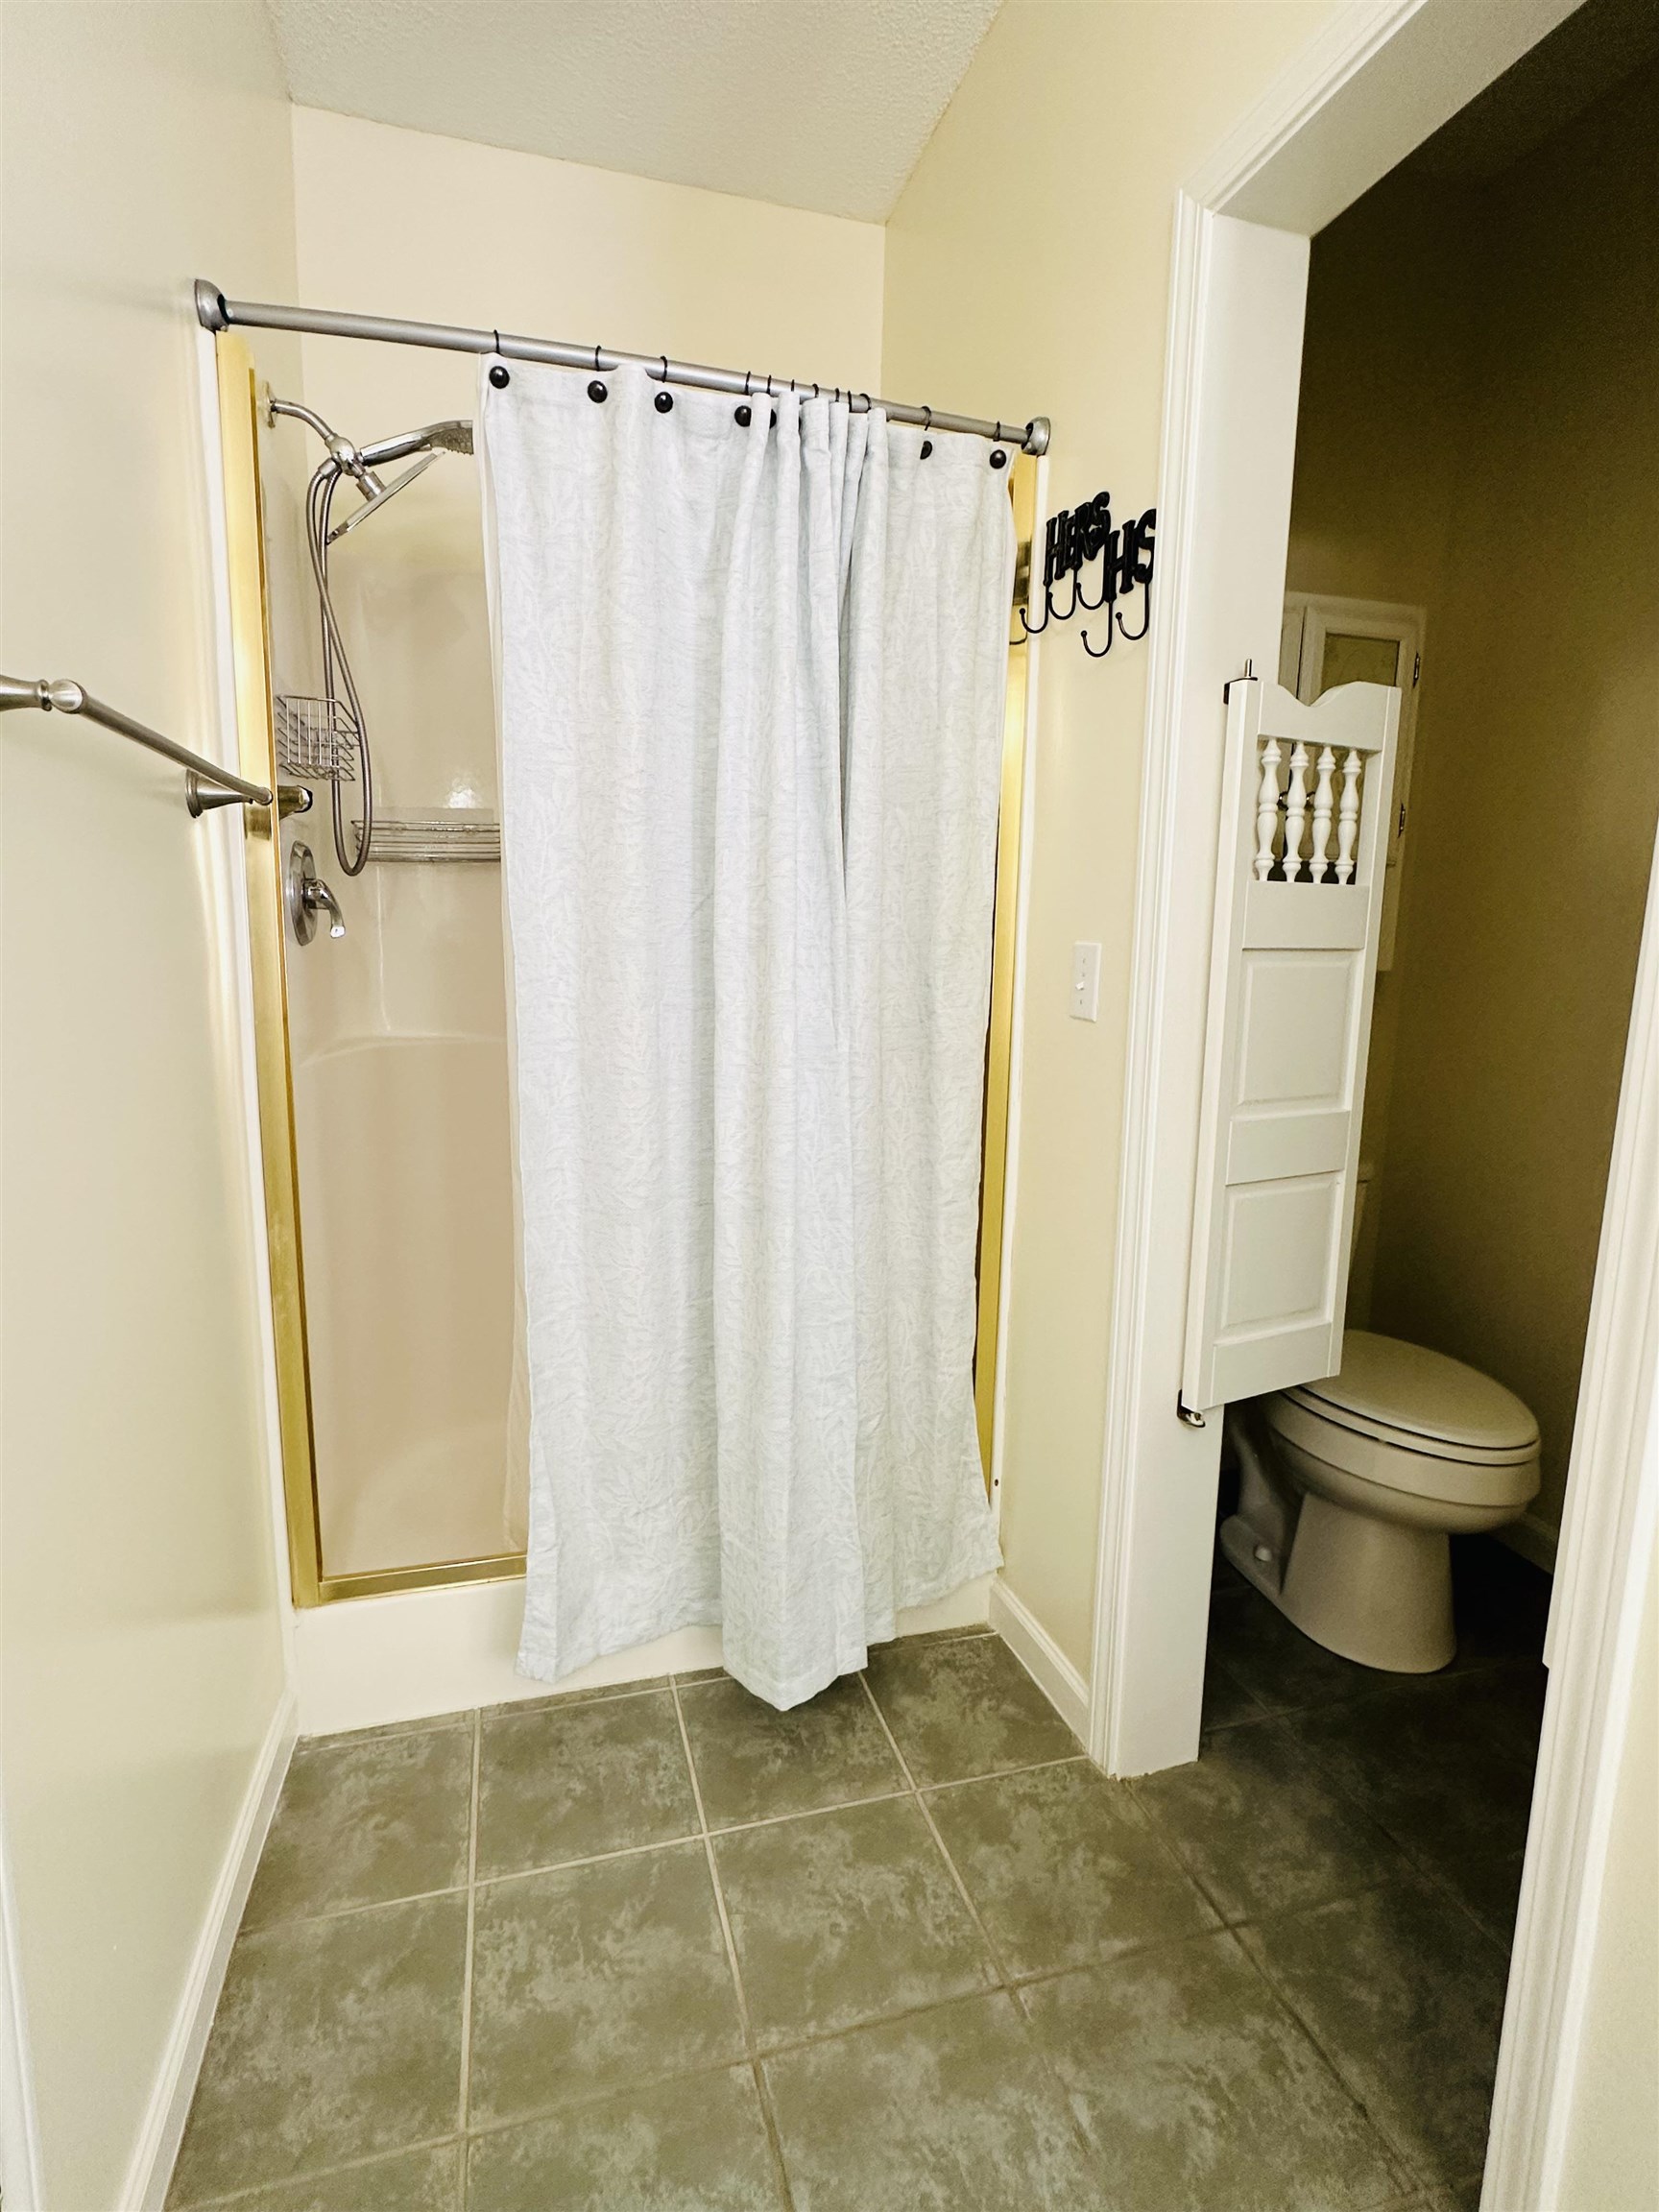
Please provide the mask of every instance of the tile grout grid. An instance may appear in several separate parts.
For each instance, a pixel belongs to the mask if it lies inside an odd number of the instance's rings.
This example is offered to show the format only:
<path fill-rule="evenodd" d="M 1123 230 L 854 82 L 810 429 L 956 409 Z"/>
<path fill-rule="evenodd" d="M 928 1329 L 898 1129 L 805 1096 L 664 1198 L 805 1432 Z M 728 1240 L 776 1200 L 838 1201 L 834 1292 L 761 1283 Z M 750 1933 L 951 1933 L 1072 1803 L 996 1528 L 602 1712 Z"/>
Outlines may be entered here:
<path fill-rule="evenodd" d="M 472 2018 L 479 1891 L 506 1887 L 541 1873 L 571 1871 L 701 1842 L 712 1892 L 748 2074 L 755 2087 L 780 2205 L 793 2212 L 797 2201 L 766 2065 L 806 2049 L 930 2013 L 966 2000 L 963 1992 L 930 1998 L 774 2041 L 757 2035 L 719 1863 L 718 1840 L 880 1804 L 915 1801 L 931 1845 L 968 1916 L 993 1981 L 980 1994 L 1002 1991 L 1012 2004 L 1020 2036 L 1058 2095 L 1093 2172 L 1100 2173 L 1104 2152 L 1091 2142 L 1024 1994 L 1066 1975 L 1230 1934 L 1256 1980 L 1352 2105 L 1368 2121 L 1409 2186 L 1375 2202 L 1400 2208 L 1448 2185 L 1443 2171 L 1398 2140 L 1288 1990 L 1238 1936 L 1241 1930 L 1294 1916 L 1294 1911 L 1230 1912 L 1176 1849 L 1163 1819 L 1136 1783 L 1123 1784 L 1123 1805 L 1214 1926 L 1177 1936 L 1155 1932 L 1094 1960 L 1072 1959 L 1025 1973 L 1012 1970 L 943 1835 L 930 1800 L 957 1791 L 1088 1762 L 1083 1750 L 921 1783 L 868 1673 L 857 1680 L 902 1786 L 711 1827 L 686 1709 L 688 1700 L 731 1677 L 699 1670 L 638 1683 L 526 1700 L 361 1734 L 366 1739 L 469 1727 L 469 1760 L 465 1884 L 277 1917 L 248 1933 L 370 1914 L 428 1899 L 466 1895 L 456 2129 L 308 2168 L 293 2179 L 312 2184 L 423 2152 L 456 2151 L 453 2204 L 465 2212 L 471 2193 L 469 2145 L 651 2087 L 730 2073 L 731 2063 L 643 2065 L 626 2083 L 597 2081 L 545 2104 L 481 2120 L 471 2110 Z M 541 1712 L 656 1696 L 669 1701 L 697 1825 L 684 1835 L 480 1876 L 480 1824 L 485 1740 L 489 1730 Z M 1399 1838 L 1391 1838 L 1407 1868 L 1458 1909 L 1489 1946 L 1497 1941 L 1474 1908 Z M 1307 1707 L 1260 1711 L 1205 1731 L 1206 1739 L 1318 1709 L 1311 1699 Z M 186 2200 L 199 2212 L 248 2203 L 267 2181 Z M 1337 1773 L 1313 1761 L 1328 1788 L 1367 1811 Z M 987 1627 L 973 1627 L 924 1640 L 944 1645 L 995 1636 Z M 1385 1871 L 1342 1893 L 1355 1898 L 1387 1885 Z M 343 1739 L 315 1739 L 299 1748 L 299 1759 Z M 1328 1702 L 1358 1703 L 1376 1691 L 1370 1683 L 1355 1696 Z M 1504 1663 L 1492 1658 L 1478 1670 L 1490 1672 Z"/>

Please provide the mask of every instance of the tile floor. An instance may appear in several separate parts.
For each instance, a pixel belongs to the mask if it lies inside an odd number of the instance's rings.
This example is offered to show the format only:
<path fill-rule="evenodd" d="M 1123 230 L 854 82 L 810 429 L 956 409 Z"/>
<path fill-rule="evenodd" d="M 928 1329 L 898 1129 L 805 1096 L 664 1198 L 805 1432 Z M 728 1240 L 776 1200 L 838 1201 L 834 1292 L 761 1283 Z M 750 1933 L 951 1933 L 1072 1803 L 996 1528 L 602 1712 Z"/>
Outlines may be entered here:
<path fill-rule="evenodd" d="M 1475 1590 L 1458 1663 L 1443 1676 L 1402 1683 L 1333 1659 L 1223 1570 L 1214 1592 L 1205 1751 L 1196 1766 L 1127 1786 L 1100 1778 L 999 1640 L 984 1631 L 905 1641 L 800 1711 L 780 1717 L 715 1673 L 302 1743 L 298 1751 L 234 1954 L 168 2203 L 278 2212 L 1456 2212 L 1476 2204 L 1542 1679 L 1533 1592 Z"/>

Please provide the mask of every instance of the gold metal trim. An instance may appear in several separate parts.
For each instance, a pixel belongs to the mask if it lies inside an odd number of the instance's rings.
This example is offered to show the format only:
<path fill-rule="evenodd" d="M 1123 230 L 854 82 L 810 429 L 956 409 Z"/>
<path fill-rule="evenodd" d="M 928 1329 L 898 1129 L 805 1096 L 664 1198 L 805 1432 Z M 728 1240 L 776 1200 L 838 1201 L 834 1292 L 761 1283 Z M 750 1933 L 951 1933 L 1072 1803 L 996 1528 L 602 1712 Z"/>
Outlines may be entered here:
<path fill-rule="evenodd" d="M 319 1603 L 321 1568 L 285 977 L 279 824 L 274 807 L 246 807 L 245 854 L 259 1114 L 278 1411 L 292 1589 L 296 1605 Z M 257 383 L 252 358 L 244 340 L 222 333 L 215 340 L 221 430 L 234 689 L 240 762 L 245 773 L 273 790 L 276 785 L 262 493 L 258 452 Z"/>
<path fill-rule="evenodd" d="M 1016 529 L 1016 560 L 1004 711 L 1002 762 L 996 870 L 992 972 L 983 1131 L 980 1221 L 976 1270 L 978 1298 L 974 1369 L 976 1425 L 987 1490 L 991 1490 L 995 1418 L 995 1401 L 1007 1177 L 1007 1143 L 1012 1069 L 1013 1030 L 1030 645 L 1017 613 L 1028 597 L 1035 522 L 1038 462 L 1023 453 L 1015 459 L 1009 487 Z"/>
<path fill-rule="evenodd" d="M 509 1578 L 523 1575 L 521 1552 L 355 1575 L 326 1575 L 322 1553 L 308 1350 L 299 1177 L 285 964 L 284 912 L 278 819 L 273 807 L 247 806 L 245 853 L 255 1041 L 255 1061 L 285 1510 L 293 1599 L 301 1607 L 386 1593 Z M 234 690 L 240 763 L 246 774 L 272 790 L 276 787 L 257 379 L 248 344 L 231 332 L 216 336 Z"/>
<path fill-rule="evenodd" d="M 319 1583 L 319 1602 L 325 1602 L 423 1589 L 523 1578 L 526 1563 L 524 1552 L 493 1554 L 459 1561 L 366 1572 L 353 1575 L 323 1575 Z"/>

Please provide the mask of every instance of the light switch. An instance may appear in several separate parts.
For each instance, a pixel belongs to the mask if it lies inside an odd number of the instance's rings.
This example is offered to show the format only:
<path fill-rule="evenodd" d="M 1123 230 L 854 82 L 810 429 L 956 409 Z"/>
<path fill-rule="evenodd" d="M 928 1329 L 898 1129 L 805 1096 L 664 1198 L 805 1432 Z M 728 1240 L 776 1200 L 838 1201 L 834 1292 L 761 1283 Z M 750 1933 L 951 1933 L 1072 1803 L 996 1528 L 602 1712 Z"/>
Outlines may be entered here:
<path fill-rule="evenodd" d="M 1092 1022 L 1097 1020 L 1101 948 L 1100 942 L 1080 942 L 1073 945 L 1071 974 L 1070 1009 L 1071 1018 Z"/>

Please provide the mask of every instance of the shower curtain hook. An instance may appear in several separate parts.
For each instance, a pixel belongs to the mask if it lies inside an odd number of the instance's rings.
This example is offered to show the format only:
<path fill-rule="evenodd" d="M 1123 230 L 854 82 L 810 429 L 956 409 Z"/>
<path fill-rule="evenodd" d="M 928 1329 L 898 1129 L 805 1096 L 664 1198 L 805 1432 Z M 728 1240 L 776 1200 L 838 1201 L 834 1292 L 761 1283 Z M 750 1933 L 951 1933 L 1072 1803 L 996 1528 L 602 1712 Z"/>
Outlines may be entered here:
<path fill-rule="evenodd" d="M 665 354 L 659 356 L 661 362 L 661 380 L 665 384 L 668 380 L 668 367 L 667 358 Z"/>
<path fill-rule="evenodd" d="M 592 366 L 595 373 L 598 374 L 601 365 L 600 359 L 601 349 L 601 345 L 596 343 L 593 351 L 593 361 Z"/>
<path fill-rule="evenodd" d="M 746 370 L 744 379 L 744 395 L 746 398 L 752 397 L 751 390 L 751 379 L 752 372 Z"/>

